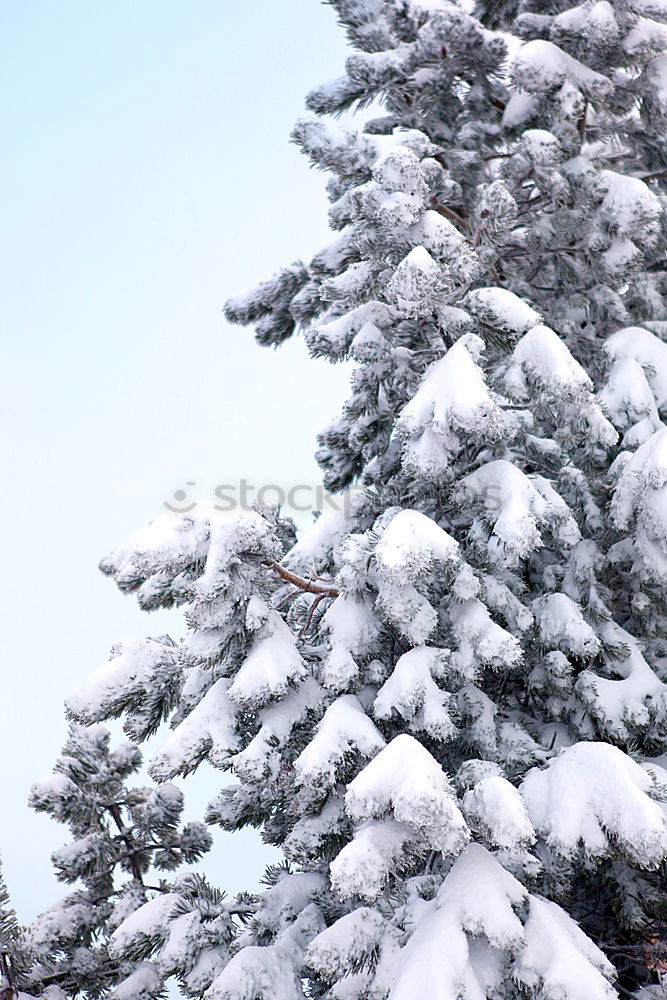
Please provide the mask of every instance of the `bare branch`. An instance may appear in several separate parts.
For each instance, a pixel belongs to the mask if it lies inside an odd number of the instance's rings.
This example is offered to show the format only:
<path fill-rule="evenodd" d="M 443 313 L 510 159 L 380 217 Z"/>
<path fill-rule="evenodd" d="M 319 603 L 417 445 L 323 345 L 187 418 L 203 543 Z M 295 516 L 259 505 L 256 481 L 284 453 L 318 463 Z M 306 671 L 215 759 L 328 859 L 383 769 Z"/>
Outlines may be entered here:
<path fill-rule="evenodd" d="M 314 613 L 318 605 L 327 597 L 332 595 L 324 594 L 318 594 L 310 605 L 304 624 L 300 630 L 299 635 L 301 638 L 305 634 L 310 626 Z"/>
<path fill-rule="evenodd" d="M 331 584 L 320 583 L 315 581 L 310 580 L 293 573 L 273 560 L 262 560 L 262 564 L 270 568 L 275 572 L 283 579 L 299 589 L 300 591 L 319 595 L 336 597 L 340 594 L 338 588 Z"/>

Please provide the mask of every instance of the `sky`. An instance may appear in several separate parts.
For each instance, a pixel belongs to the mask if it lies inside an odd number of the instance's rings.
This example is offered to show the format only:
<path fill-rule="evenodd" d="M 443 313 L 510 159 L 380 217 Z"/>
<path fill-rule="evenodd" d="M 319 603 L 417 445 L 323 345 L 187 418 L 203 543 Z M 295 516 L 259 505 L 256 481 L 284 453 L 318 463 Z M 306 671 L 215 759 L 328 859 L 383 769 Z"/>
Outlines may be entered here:
<path fill-rule="evenodd" d="M 0 327 L 4 352 L 0 373 L 0 445 L 6 484 L 0 493 L 2 665 L 0 697 L 1 854 L 8 884 L 20 919 L 28 920 L 64 893 L 52 876 L 48 853 L 68 841 L 65 828 L 27 809 L 30 783 L 51 771 L 67 730 L 61 702 L 84 676 L 107 659 L 111 645 L 121 637 L 183 633 L 180 616 L 165 611 L 146 615 L 96 570 L 99 558 L 162 511 L 180 490 L 207 499 L 217 484 L 316 484 L 319 477 L 312 457 L 316 433 L 336 415 L 347 388 L 347 372 L 310 359 L 299 339 L 274 352 L 257 347 L 249 330 L 229 327 L 220 312 L 225 298 L 293 260 L 314 252 L 328 241 L 324 180 L 288 140 L 308 89 L 340 73 L 345 55 L 344 39 L 331 8 L 313 0 L 230 2 L 226 0 L 121 0 L 109 5 L 80 0 L 3 0 L 0 39 L 0 224 L 5 237 L 0 249 Z M 254 885 L 271 853 L 252 832 L 218 835 L 205 869 L 217 884 L 231 891 Z M 190 816 L 200 815 L 224 778 L 205 767 L 185 784 Z"/>

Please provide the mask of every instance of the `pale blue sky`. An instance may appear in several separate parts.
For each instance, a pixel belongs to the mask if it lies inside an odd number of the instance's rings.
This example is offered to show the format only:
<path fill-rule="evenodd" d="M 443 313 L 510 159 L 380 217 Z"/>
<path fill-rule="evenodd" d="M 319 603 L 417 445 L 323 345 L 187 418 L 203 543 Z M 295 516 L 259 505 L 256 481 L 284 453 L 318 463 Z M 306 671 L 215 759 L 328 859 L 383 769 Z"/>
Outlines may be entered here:
<path fill-rule="evenodd" d="M 327 242 L 324 181 L 287 140 L 308 88 L 341 72 L 345 42 L 331 9 L 314 0 L 235 2 L 228 0 L 120 0 L 114 4 L 67 0 L 4 0 L 0 36 L 0 212 L 4 239 L 0 251 L 0 319 L 4 348 L 0 390 L 4 416 L 0 430 L 5 481 L 0 502 L 2 533 L 3 682 L 0 700 L 0 759 L 3 763 L 0 850 L 19 915 L 26 920 L 64 891 L 52 881 L 48 853 L 67 839 L 63 828 L 31 813 L 25 804 L 31 781 L 50 771 L 65 732 L 61 703 L 80 678 L 106 659 L 112 643 L 121 636 L 181 632 L 174 615 L 145 616 L 96 571 L 100 556 L 150 519 L 182 484 L 193 479 L 203 493 L 244 476 L 256 482 L 310 482 L 318 476 L 312 460 L 315 433 L 335 414 L 346 389 L 344 373 L 307 359 L 301 342 L 274 353 L 256 347 L 249 331 L 227 327 L 219 311 L 227 295 Z M 264 856 L 252 833 L 238 838 L 218 837 L 209 870 L 218 883 L 231 889 L 255 878 Z M 218 784 L 211 770 L 194 779 L 193 809 L 196 813 Z"/>

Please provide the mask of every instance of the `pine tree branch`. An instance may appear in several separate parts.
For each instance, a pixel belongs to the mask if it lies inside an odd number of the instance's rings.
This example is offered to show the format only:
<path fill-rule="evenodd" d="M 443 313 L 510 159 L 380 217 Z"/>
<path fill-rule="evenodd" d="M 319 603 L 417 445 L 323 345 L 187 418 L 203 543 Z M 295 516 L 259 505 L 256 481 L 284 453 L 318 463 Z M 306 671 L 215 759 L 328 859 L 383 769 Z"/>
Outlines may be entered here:
<path fill-rule="evenodd" d="M 123 822 L 121 813 L 118 805 L 110 805 L 109 811 L 115 822 L 119 832 L 120 837 L 125 841 L 128 846 L 128 850 L 127 854 L 134 879 L 143 887 L 143 877 L 135 856 L 135 852 L 130 849 L 133 843 L 132 836 Z"/>
<path fill-rule="evenodd" d="M 339 594 L 339 589 L 333 585 L 312 581 L 293 573 L 273 560 L 263 560 L 262 565 L 268 566 L 282 578 L 303 592 L 312 593 L 317 595 L 337 597 Z"/>
<path fill-rule="evenodd" d="M 276 610 L 279 611 L 283 610 L 291 601 L 298 597 L 301 592 L 300 590 L 296 590 L 289 593 L 286 597 L 282 599 L 276 607 Z"/>
<path fill-rule="evenodd" d="M 233 916 L 245 917 L 254 915 L 257 910 L 257 905 L 250 903 L 248 904 L 235 904 L 227 907 L 226 912 Z"/>
<path fill-rule="evenodd" d="M 577 125 L 577 129 L 581 142 L 583 143 L 585 139 L 586 124 L 588 108 L 588 101 L 585 99 L 582 111 Z"/>
<path fill-rule="evenodd" d="M 512 157 L 517 154 L 508 152 L 506 153 L 497 152 L 482 157 L 482 162 L 489 162 L 496 159 L 504 159 Z"/>
<path fill-rule="evenodd" d="M 467 228 L 466 220 L 456 212 L 448 207 L 443 205 L 434 197 L 431 201 L 431 205 L 434 210 L 448 219 L 460 227 Z"/>
<path fill-rule="evenodd" d="M 299 635 L 301 638 L 307 631 L 311 624 L 314 613 L 317 607 L 326 597 L 331 595 L 323 593 L 316 596 L 309 609 L 304 623 L 300 630 Z"/>
<path fill-rule="evenodd" d="M 667 172 L 667 168 L 663 168 L 649 173 L 634 175 L 630 175 L 632 176 L 645 182 L 645 181 L 653 179 L 664 176 Z"/>
<path fill-rule="evenodd" d="M 2 988 L 0 995 L 0 1000 L 11 1000 L 18 995 L 14 987 L 9 959 L 6 953 L 0 951 L 0 972 L 7 985 Z"/>

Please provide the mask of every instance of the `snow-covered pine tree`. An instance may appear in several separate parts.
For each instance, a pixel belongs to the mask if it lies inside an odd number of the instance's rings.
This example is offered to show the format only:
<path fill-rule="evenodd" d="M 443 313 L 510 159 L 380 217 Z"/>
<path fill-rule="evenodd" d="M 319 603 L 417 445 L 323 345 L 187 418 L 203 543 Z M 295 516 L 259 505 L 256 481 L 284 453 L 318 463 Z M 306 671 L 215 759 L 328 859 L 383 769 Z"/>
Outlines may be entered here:
<path fill-rule="evenodd" d="M 15 912 L 12 907 L 9 895 L 0 867 L 0 1000 L 17 1000 L 27 995 L 20 990 L 25 981 L 28 964 L 23 939 L 23 932 L 17 920 Z"/>
<path fill-rule="evenodd" d="M 193 877 L 181 877 L 174 886 L 161 874 L 198 859 L 210 848 L 211 837 L 200 821 L 179 826 L 184 796 L 171 782 L 149 787 L 127 784 L 142 764 L 140 751 L 133 743 L 111 748 L 109 732 L 101 725 L 87 726 L 73 724 L 52 776 L 34 784 L 30 799 L 32 807 L 69 826 L 72 840 L 52 856 L 58 879 L 74 889 L 39 916 L 29 928 L 27 939 L 31 963 L 28 981 L 32 992 L 53 1000 L 75 997 L 95 998 L 112 996 L 121 1000 L 141 1000 L 162 996 L 165 972 L 153 963 L 144 960 L 140 945 L 120 960 L 113 950 L 111 939 L 119 924 L 131 922 L 133 913 L 144 904 L 153 910 L 167 908 L 189 916 L 195 908 L 185 902 L 192 896 Z M 199 957 L 195 947 L 189 956 L 174 963 L 170 973 L 186 973 Z M 224 931 L 215 943 L 225 945 Z"/>
<path fill-rule="evenodd" d="M 158 782 L 208 761 L 236 778 L 212 800 L 207 818 L 229 830 L 252 824 L 286 855 L 249 921 L 205 981 L 207 1000 L 539 998 L 543 1000 L 604 1000 L 634 992 L 657 975 L 650 949 L 664 935 L 667 832 L 665 585 L 667 577 L 667 346 L 664 122 L 667 111 L 667 8 L 661 0 L 479 2 L 481 21 L 448 0 L 332 0 L 354 49 L 341 78 L 313 92 L 293 136 L 315 165 L 327 171 L 334 241 L 307 263 L 297 262 L 227 305 L 229 319 L 255 325 L 258 342 L 274 346 L 301 329 L 313 355 L 356 361 L 350 398 L 338 419 L 321 434 L 318 456 L 328 487 L 350 492 L 341 514 L 324 514 L 298 543 L 276 512 L 225 513 L 202 505 L 186 516 L 164 515 L 106 558 L 101 568 L 146 609 L 183 604 L 189 631 L 179 646 L 149 640 L 123 648 L 69 700 L 70 714 L 86 725 L 123 714 L 129 736 L 139 741 L 169 715 L 173 731 L 150 766 Z M 157 964 L 166 920 L 147 904 L 114 932 L 127 952 L 153 935 Z M 356 131 L 334 122 L 340 112 L 373 108 Z"/>

